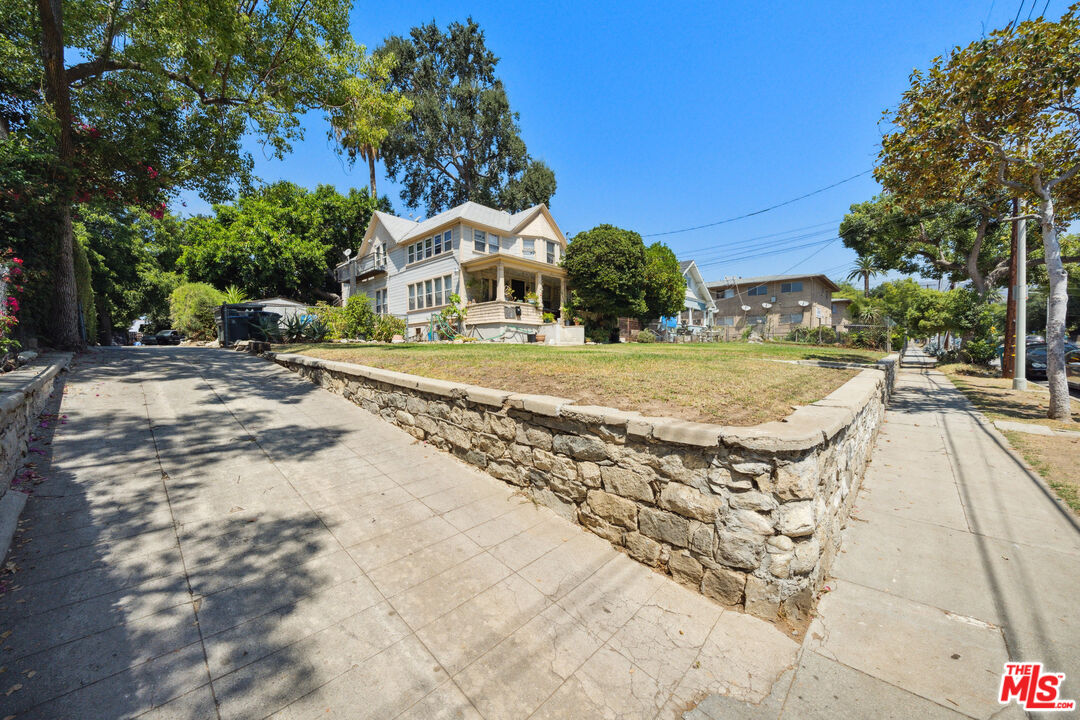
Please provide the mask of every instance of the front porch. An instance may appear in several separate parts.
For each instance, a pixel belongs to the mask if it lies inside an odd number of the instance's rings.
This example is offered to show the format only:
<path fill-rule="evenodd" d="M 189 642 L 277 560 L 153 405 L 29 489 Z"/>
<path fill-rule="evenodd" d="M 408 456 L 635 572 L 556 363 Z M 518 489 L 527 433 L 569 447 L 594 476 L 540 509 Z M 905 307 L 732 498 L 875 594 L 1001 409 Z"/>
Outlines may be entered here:
<path fill-rule="evenodd" d="M 559 267 L 522 258 L 487 257 L 475 259 L 462 264 L 462 280 L 465 291 L 464 298 L 468 304 L 507 303 L 514 305 L 536 304 L 542 313 L 551 313 L 558 318 L 566 301 L 566 272 Z M 470 321 L 472 312 L 470 307 Z"/>
<path fill-rule="evenodd" d="M 479 339 L 509 342 L 534 342 L 538 333 L 543 334 L 544 314 L 549 313 L 557 318 L 566 300 L 566 272 L 559 267 L 522 258 L 487 257 L 475 259 L 462 264 L 462 281 L 468 312 L 465 322 L 465 334 Z"/>

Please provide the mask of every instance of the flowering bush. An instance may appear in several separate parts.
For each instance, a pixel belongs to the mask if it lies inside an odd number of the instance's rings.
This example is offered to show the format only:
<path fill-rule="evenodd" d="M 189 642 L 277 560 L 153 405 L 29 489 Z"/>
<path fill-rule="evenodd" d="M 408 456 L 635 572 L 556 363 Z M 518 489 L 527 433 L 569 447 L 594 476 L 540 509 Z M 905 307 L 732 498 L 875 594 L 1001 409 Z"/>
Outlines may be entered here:
<path fill-rule="evenodd" d="M 20 343 L 10 336 L 18 323 L 17 315 L 20 309 L 19 301 L 15 295 L 22 292 L 23 262 L 21 258 L 15 257 L 13 251 L 9 248 L 0 253 L 0 308 L 0 351 L 5 353 L 19 349 Z"/>

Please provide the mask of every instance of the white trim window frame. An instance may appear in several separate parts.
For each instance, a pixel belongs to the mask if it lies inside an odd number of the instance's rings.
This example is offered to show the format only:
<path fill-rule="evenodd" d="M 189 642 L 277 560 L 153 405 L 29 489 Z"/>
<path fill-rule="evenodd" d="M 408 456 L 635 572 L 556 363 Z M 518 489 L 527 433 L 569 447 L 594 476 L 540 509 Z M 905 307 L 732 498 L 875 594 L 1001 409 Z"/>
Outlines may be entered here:
<path fill-rule="evenodd" d="M 536 256 L 536 238 L 522 238 L 522 257 L 535 258 Z"/>
<path fill-rule="evenodd" d="M 546 260 L 548 264 L 555 264 L 556 260 L 556 243 L 553 241 L 546 241 Z"/>
<path fill-rule="evenodd" d="M 487 236 L 486 231 L 475 229 L 473 231 L 473 246 L 474 252 L 481 253 L 486 253 L 487 243 Z"/>

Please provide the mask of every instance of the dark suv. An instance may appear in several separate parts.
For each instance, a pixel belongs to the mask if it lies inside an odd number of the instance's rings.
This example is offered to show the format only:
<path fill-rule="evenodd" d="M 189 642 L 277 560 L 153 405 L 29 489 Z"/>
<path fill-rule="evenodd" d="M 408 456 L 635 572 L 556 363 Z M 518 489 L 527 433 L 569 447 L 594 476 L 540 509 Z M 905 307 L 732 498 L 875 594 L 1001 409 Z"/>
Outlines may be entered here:
<path fill-rule="evenodd" d="M 157 345 L 179 345 L 183 338 L 181 334 L 178 330 L 170 329 L 160 331 L 153 336 Z"/>

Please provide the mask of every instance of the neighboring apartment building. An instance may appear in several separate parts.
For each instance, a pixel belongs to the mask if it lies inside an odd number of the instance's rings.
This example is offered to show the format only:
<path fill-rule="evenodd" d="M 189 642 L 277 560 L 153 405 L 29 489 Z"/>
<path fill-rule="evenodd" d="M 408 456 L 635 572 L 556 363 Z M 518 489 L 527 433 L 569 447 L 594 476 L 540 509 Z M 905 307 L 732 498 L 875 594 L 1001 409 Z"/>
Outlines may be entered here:
<path fill-rule="evenodd" d="M 448 305 L 454 292 L 469 303 L 465 333 L 479 337 L 523 341 L 541 325 L 543 310 L 558 315 L 566 299 L 566 272 L 558 265 L 566 246 L 566 239 L 545 205 L 540 204 L 515 215 L 470 202 L 419 222 L 376 211 L 373 215 L 356 256 L 335 268 L 344 299 L 361 292 L 371 298 L 375 312 L 406 318 L 408 339 L 427 339 L 430 318 Z M 542 310 L 524 300 L 526 295 L 534 291 L 541 300 Z"/>
<path fill-rule="evenodd" d="M 848 327 L 852 324 L 853 320 L 850 313 L 850 308 L 853 300 L 849 298 L 835 296 L 831 298 L 832 316 L 832 325 L 837 332 L 847 332 Z"/>
<path fill-rule="evenodd" d="M 777 275 L 746 278 L 738 278 L 733 281 L 708 284 L 716 305 L 715 325 L 731 329 L 732 337 L 747 327 L 756 328 L 759 333 L 770 336 L 784 335 L 796 326 L 815 328 L 832 324 L 832 293 L 840 288 L 823 274 L 802 275 Z"/>

